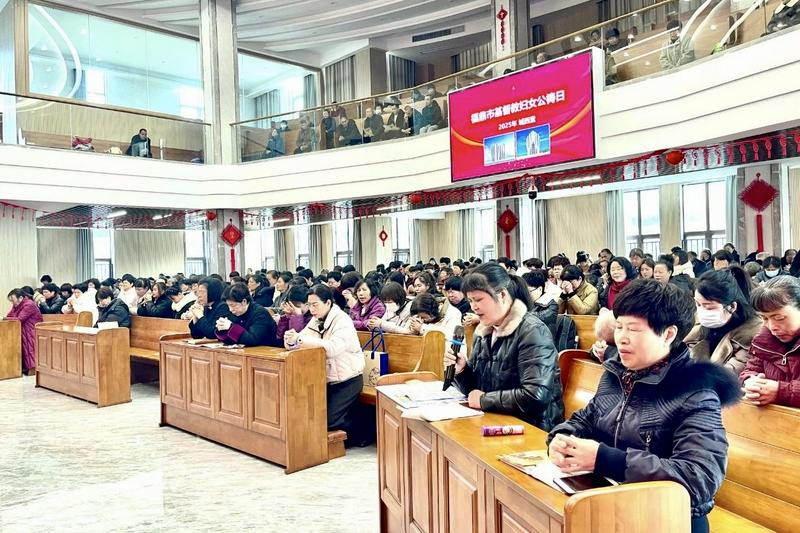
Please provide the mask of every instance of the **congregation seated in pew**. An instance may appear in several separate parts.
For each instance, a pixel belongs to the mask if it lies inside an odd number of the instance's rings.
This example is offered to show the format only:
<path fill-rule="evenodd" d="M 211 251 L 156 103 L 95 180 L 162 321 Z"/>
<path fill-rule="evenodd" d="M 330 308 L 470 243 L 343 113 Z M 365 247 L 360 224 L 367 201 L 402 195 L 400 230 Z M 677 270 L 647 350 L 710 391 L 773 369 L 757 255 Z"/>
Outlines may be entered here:
<path fill-rule="evenodd" d="M 247 346 L 254 346 L 277 345 L 276 334 L 276 324 L 264 307 L 253 302 L 250 292 L 244 283 L 235 283 L 224 289 L 222 296 L 229 313 L 216 319 L 214 333 L 216 338 L 227 344 L 241 344 Z"/>
<path fill-rule="evenodd" d="M 113 290 L 107 287 L 101 287 L 96 294 L 96 300 L 98 312 L 98 316 L 94 326 L 98 328 L 100 323 L 116 323 L 118 327 L 130 328 L 131 320 L 131 315 L 126 304 L 120 299 L 114 297 Z"/>
<path fill-rule="evenodd" d="M 160 318 L 174 318 L 174 312 L 172 308 L 172 300 L 166 295 L 167 288 L 165 283 L 158 282 L 153 284 L 151 291 L 151 300 L 141 303 L 137 308 L 137 316 L 146 316 Z"/>

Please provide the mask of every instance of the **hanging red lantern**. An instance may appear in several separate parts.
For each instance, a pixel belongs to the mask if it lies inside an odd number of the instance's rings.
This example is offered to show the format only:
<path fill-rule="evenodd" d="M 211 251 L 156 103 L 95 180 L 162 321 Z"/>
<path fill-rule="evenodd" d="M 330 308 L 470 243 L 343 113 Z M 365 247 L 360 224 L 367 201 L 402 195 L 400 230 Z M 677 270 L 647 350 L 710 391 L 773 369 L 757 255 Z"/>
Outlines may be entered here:
<path fill-rule="evenodd" d="M 498 219 L 498 226 L 505 234 L 505 254 L 507 257 L 511 257 L 511 236 L 508 234 L 515 229 L 518 224 L 519 220 L 516 214 L 507 205 L 505 210 Z"/>
<path fill-rule="evenodd" d="M 241 231 L 237 227 L 233 225 L 231 221 L 223 230 L 221 234 L 221 238 L 231 247 L 235 246 L 240 241 L 243 236 Z"/>
<path fill-rule="evenodd" d="M 382 229 L 378 236 L 381 241 L 383 246 L 385 247 L 385 244 L 389 236 L 387 232 L 385 230 L 385 226 L 382 226 Z"/>
<path fill-rule="evenodd" d="M 415 192 L 408 195 L 409 204 L 410 203 L 413 205 L 417 205 L 421 203 L 423 201 L 423 197 L 422 193 L 419 192 Z"/>
<path fill-rule="evenodd" d="M 674 166 L 676 166 L 683 162 L 685 158 L 684 152 L 680 150 L 673 150 L 668 152 L 665 156 L 666 161 Z"/>
<path fill-rule="evenodd" d="M 212 211 L 208 211 L 206 214 L 206 217 L 208 221 L 214 221 L 217 217 L 217 216 L 216 212 Z"/>

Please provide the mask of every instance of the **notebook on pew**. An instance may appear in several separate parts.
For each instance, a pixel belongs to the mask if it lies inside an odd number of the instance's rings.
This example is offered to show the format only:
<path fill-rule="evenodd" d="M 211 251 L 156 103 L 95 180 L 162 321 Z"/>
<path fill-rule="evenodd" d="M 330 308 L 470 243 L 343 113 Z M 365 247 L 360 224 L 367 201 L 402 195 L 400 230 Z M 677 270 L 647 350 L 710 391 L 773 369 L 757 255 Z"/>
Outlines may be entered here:
<path fill-rule="evenodd" d="M 466 401 L 466 396 L 459 390 L 456 387 L 452 386 L 445 391 L 442 390 L 443 385 L 443 381 L 430 381 L 428 382 L 412 381 L 400 384 L 378 386 L 376 389 L 395 401 L 400 407 L 406 409 L 420 407 L 425 405 L 448 402 L 453 402 L 457 403 Z"/>
<path fill-rule="evenodd" d="M 402 418 L 410 418 L 423 420 L 433 422 L 484 415 L 482 411 L 470 408 L 457 402 L 447 401 L 403 410 Z"/>
<path fill-rule="evenodd" d="M 603 478 L 587 471 L 568 473 L 562 472 L 555 464 L 551 462 L 546 449 L 541 449 L 500 455 L 496 456 L 499 460 L 523 472 L 557 490 L 568 494 L 572 494 L 585 490 L 607 486 L 616 485 L 617 482 L 607 478 Z"/>

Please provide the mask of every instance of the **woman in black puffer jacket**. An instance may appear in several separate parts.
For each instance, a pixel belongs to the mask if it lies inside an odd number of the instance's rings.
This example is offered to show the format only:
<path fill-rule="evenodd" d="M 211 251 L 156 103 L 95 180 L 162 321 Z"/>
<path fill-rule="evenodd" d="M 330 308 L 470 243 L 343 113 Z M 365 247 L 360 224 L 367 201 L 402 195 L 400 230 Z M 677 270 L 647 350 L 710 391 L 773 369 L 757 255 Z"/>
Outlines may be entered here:
<path fill-rule="evenodd" d="M 728 445 L 721 417 L 722 406 L 735 403 L 741 394 L 733 372 L 712 363 L 693 362 L 682 340 L 694 324 L 695 303 L 689 294 L 673 285 L 640 279 L 630 283 L 619 295 L 614 306 L 617 324 L 614 336 L 618 352 L 603 363 L 605 369 L 596 394 L 586 407 L 574 413 L 570 420 L 554 428 L 549 435 L 549 453 L 555 464 L 566 472 L 589 471 L 622 482 L 672 480 L 685 486 L 691 497 L 692 532 L 696 533 L 708 531 L 707 515 L 714 506 L 714 497 L 724 480 L 727 461 Z"/>
<path fill-rule="evenodd" d="M 222 317 L 229 318 L 230 311 L 227 305 L 222 299 L 224 283 L 215 277 L 209 276 L 199 282 L 197 293 L 197 301 L 190 309 L 192 316 L 189 326 L 190 332 L 193 338 L 197 339 L 207 338 L 216 339 L 216 321 Z"/>
<path fill-rule="evenodd" d="M 481 321 L 475 331 L 471 357 L 468 364 L 460 353 L 457 361 L 448 344 L 444 365 L 456 364 L 456 384 L 467 395 L 470 407 L 490 411 L 514 415 L 544 430 L 548 430 L 563 420 L 563 404 L 557 353 L 550 330 L 534 313 L 534 306 L 524 281 L 515 275 L 509 275 L 498 263 L 483 263 L 464 279 L 462 290 L 470 300 L 473 311 Z"/>

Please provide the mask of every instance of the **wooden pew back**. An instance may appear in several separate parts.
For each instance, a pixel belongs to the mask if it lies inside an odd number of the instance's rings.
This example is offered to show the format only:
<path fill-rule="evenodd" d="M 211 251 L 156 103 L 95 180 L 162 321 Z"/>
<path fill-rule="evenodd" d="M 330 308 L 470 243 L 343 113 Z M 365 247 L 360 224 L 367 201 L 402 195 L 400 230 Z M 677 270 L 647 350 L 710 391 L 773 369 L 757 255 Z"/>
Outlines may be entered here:
<path fill-rule="evenodd" d="M 43 314 L 43 322 L 57 322 L 65 325 L 72 326 L 77 325 L 77 321 L 80 315 L 72 313 L 68 314 L 58 313 L 54 313 L 52 314 Z M 88 314 L 91 316 L 91 313 Z"/>
<path fill-rule="evenodd" d="M 572 319 L 575 324 L 578 337 L 578 344 L 577 348 L 580 350 L 589 350 L 595 342 L 596 338 L 594 331 L 594 326 L 597 319 L 597 315 L 567 315 Z"/>
<path fill-rule="evenodd" d="M 443 359 L 445 343 L 444 333 L 435 330 L 426 332 L 423 336 L 384 333 L 385 350 L 389 355 L 389 373 L 414 372 L 426 371 L 433 372 L 439 379 L 443 379 Z M 369 340 L 372 335 L 370 331 L 358 331 L 359 341 L 363 347 Z"/>
<path fill-rule="evenodd" d="M 151 358 L 158 362 L 159 357 L 160 340 L 163 335 L 174 334 L 189 334 L 188 322 L 184 320 L 148 317 L 131 316 L 130 341 L 131 352 L 138 357 L 149 358 L 145 356 L 144 351 L 151 352 L 155 355 Z"/>
<path fill-rule="evenodd" d="M 711 522 L 716 524 L 717 514 L 726 518 L 726 523 L 744 518 L 776 531 L 796 531 L 800 518 L 800 493 L 795 488 L 800 477 L 800 434 L 796 431 L 800 424 L 800 409 L 771 405 L 763 408 L 743 402 L 723 410 L 723 421 L 729 441 L 728 467 L 725 480 L 715 500 L 720 511 L 712 514 Z M 570 417 L 574 411 L 586 405 L 596 391 L 603 369 L 599 363 L 593 362 L 587 352 L 569 350 L 561 353 L 559 358 L 566 418 Z"/>

